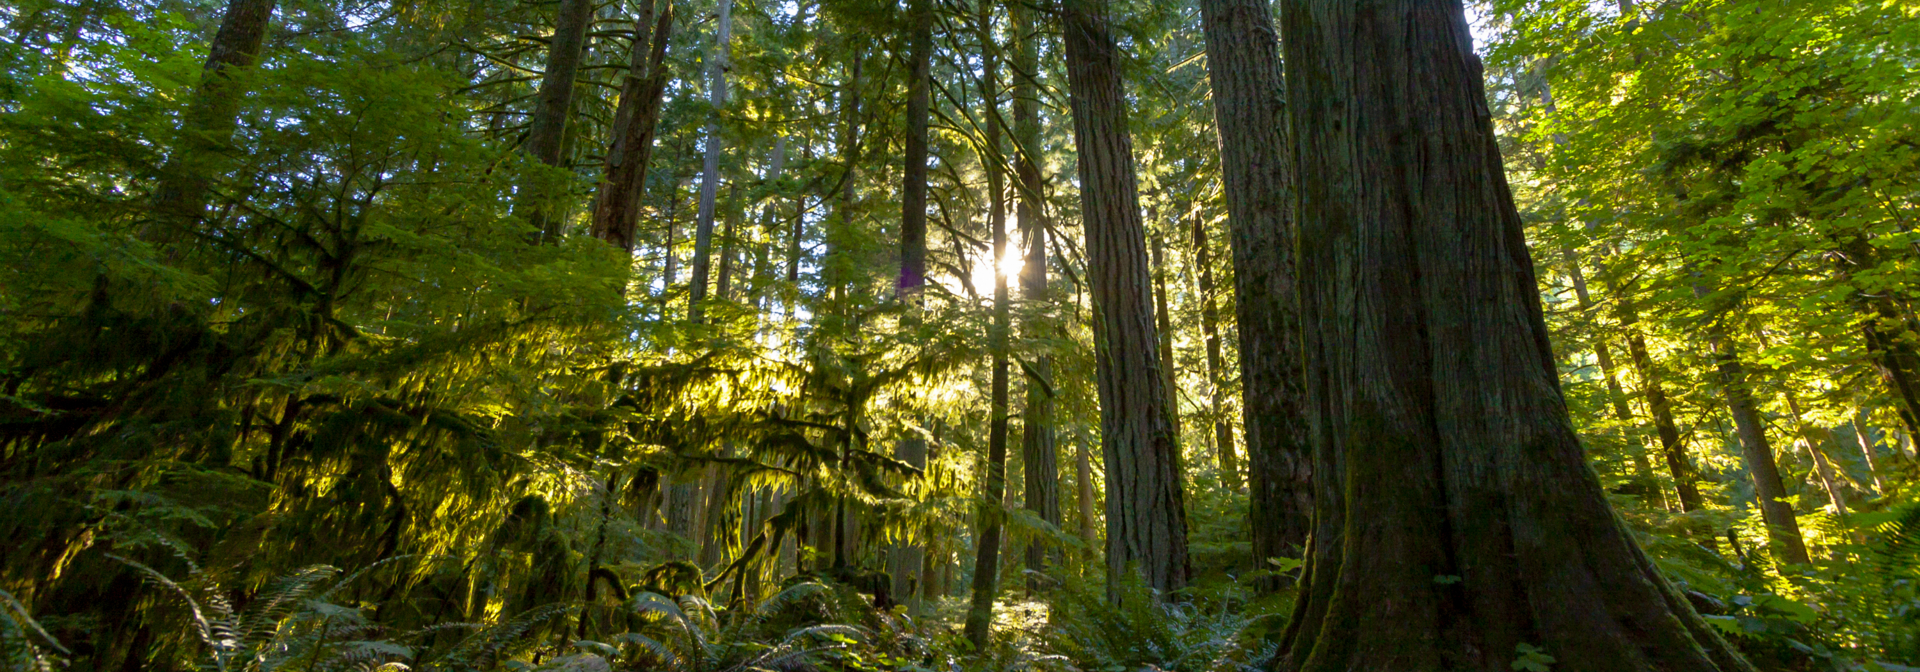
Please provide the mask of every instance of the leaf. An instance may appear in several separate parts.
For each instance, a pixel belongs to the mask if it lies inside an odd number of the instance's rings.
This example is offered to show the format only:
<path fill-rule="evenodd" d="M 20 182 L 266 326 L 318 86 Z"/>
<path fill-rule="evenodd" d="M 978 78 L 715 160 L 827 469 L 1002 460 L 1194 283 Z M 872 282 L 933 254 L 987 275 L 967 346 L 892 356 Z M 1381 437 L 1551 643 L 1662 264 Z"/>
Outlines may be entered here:
<path fill-rule="evenodd" d="M 1511 669 L 1522 672 L 1551 672 L 1551 666 L 1556 660 L 1553 656 L 1547 655 L 1544 650 L 1522 642 L 1516 646 L 1517 659 L 1510 665 Z"/>

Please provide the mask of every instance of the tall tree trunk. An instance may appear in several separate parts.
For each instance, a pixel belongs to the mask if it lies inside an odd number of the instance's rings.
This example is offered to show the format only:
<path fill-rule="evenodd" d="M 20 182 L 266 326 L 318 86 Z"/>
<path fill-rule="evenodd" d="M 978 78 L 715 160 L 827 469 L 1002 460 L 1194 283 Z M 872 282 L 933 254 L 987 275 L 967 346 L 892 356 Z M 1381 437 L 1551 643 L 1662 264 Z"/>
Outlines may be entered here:
<path fill-rule="evenodd" d="M 762 241 L 757 249 L 754 277 L 755 307 L 764 315 L 771 310 L 769 293 L 773 283 L 772 272 L 771 245 L 778 239 L 780 233 L 776 214 L 781 197 L 779 185 L 783 175 L 786 157 L 786 135 L 777 135 L 771 152 L 769 168 L 763 178 L 763 187 L 767 192 L 761 211 L 760 229 Z"/>
<path fill-rule="evenodd" d="M 591 229 L 592 235 L 631 254 L 635 248 L 635 233 L 646 174 L 660 115 L 666 77 L 664 61 L 670 39 L 673 12 L 671 4 L 662 3 L 656 19 L 655 12 L 657 0 L 643 0 L 634 25 L 634 36 L 628 72 L 623 82 L 612 126 Z"/>
<path fill-rule="evenodd" d="M 1707 324 L 1706 328 L 1710 347 L 1716 364 L 1720 387 L 1734 421 L 1748 473 L 1753 483 L 1757 502 L 1768 530 L 1770 544 L 1779 561 L 1795 564 L 1809 564 L 1809 556 L 1791 506 L 1785 501 L 1786 493 L 1778 471 L 1775 455 L 1765 435 L 1765 425 L 1753 396 L 1747 374 L 1732 340 L 1718 324 Z M 1695 298 L 1706 299 L 1709 293 L 1705 287 L 1695 284 Z"/>
<path fill-rule="evenodd" d="M 912 0 L 907 4 L 911 30 L 908 47 L 910 68 L 906 116 L 908 125 L 904 146 L 900 266 L 896 284 L 897 297 L 910 304 L 911 321 L 917 324 L 926 276 L 927 239 L 927 206 L 933 13 L 930 0 Z M 919 603 L 913 592 L 912 572 L 921 565 L 922 548 L 915 544 L 897 543 L 889 549 L 889 570 L 892 580 L 892 594 L 917 613 Z M 895 457 L 917 468 L 926 467 L 926 442 L 915 434 L 894 443 Z"/>
<path fill-rule="evenodd" d="M 1207 359 L 1209 405 L 1212 413 L 1215 449 L 1223 485 L 1237 492 L 1242 486 L 1232 429 L 1224 399 L 1225 377 L 1218 322 L 1219 318 L 1213 277 L 1211 251 L 1203 218 L 1195 211 L 1187 213 L 1191 222 L 1194 263 L 1198 271 L 1198 291 L 1201 304 L 1201 324 Z"/>
<path fill-rule="evenodd" d="M 1149 276 L 1118 54 L 1105 0 L 1065 0 L 1060 8 L 1083 205 L 1083 225 L 1088 259 L 1087 270 L 1095 316 L 1094 333 L 1106 489 L 1108 597 L 1117 601 L 1123 576 L 1138 571 L 1149 587 L 1164 593 L 1185 587 L 1189 573 L 1182 467 L 1162 369 L 1167 365 L 1157 351 L 1152 307 L 1145 292 Z"/>
<path fill-rule="evenodd" d="M 703 165 L 695 237 L 695 247 L 689 296 L 689 320 L 697 324 L 704 321 L 709 278 L 722 142 L 716 117 L 706 123 Z M 727 71 L 729 67 L 729 50 L 731 34 L 731 0 L 719 0 L 715 43 L 708 62 L 709 97 L 714 116 L 726 106 L 728 94 Z"/>
<path fill-rule="evenodd" d="M 522 147 L 527 155 L 548 166 L 561 166 L 566 127 L 571 111 L 575 84 L 583 55 L 587 31 L 593 17 L 594 0 L 560 0 L 549 48 L 548 60 L 536 96 L 527 137 Z M 538 230 L 536 240 L 550 242 L 558 236 L 564 220 L 562 214 L 546 199 L 536 194 L 530 207 L 529 220 Z"/>
<path fill-rule="evenodd" d="M 212 41 L 194 97 L 184 117 L 179 138 L 166 164 L 162 167 L 154 194 L 154 211 L 166 228 L 148 228 L 145 237 L 163 243 L 176 235 L 170 228 L 193 228 L 204 215 L 208 193 L 221 163 L 220 158 L 232 139 L 244 91 L 237 78 L 258 62 L 277 2 L 273 0 L 228 0 L 221 24 Z"/>
<path fill-rule="evenodd" d="M 1009 7 L 1014 41 L 1012 107 L 1016 186 L 1018 193 L 1015 216 L 1027 250 L 1020 277 L 1021 296 L 1027 307 L 1022 328 L 1029 341 L 1047 343 L 1053 335 L 1042 307 L 1049 302 L 1047 232 L 1043 195 L 1044 183 L 1040 168 L 1040 122 L 1038 114 L 1037 42 L 1040 38 L 1034 26 L 1031 8 L 1014 2 Z M 1059 457 L 1053 417 L 1054 401 L 1051 354 L 1043 349 L 1035 352 L 1025 375 L 1025 402 L 1022 415 L 1022 458 L 1026 471 L 1024 505 L 1041 520 L 1058 528 L 1062 522 L 1059 488 Z M 1060 549 L 1043 538 L 1035 538 L 1026 551 L 1026 568 L 1030 570 L 1029 591 L 1037 589 L 1038 575 L 1061 561 Z"/>
<path fill-rule="evenodd" d="M 986 651 L 991 626 L 993 601 L 998 592 L 1006 490 L 1006 470 L 1009 412 L 1009 334 L 1010 324 L 1008 276 L 999 265 L 1010 248 L 1005 224 L 1003 160 L 1001 137 L 996 49 L 991 39 L 991 3 L 979 2 L 979 27 L 983 57 L 982 97 L 986 103 L 985 151 L 981 157 L 988 180 L 989 224 L 993 243 L 994 307 L 988 347 L 992 355 L 989 449 L 983 495 L 977 517 L 978 535 L 970 606 L 963 630 L 976 651 Z"/>
<path fill-rule="evenodd" d="M 683 468 L 671 473 L 668 480 L 665 516 L 668 532 L 697 544 L 697 540 L 694 536 L 699 516 L 700 488 L 698 478 L 690 468 Z M 677 554 L 679 559 L 694 559 L 692 554 Z"/>
<path fill-rule="evenodd" d="M 1305 364 L 1314 431 L 1316 507 L 1304 582 L 1278 658 L 1280 670 L 1508 670 L 1526 646 L 1556 657 L 1555 671 L 1749 671 L 1753 669 L 1670 586 L 1620 523 L 1585 459 L 1562 395 L 1521 221 L 1508 188 L 1467 23 L 1460 0 L 1282 0 L 1290 116 L 1297 135 L 1299 248 Z"/>
<path fill-rule="evenodd" d="M 1617 319 L 1628 336 L 1628 351 L 1636 374 L 1640 380 L 1647 400 L 1648 411 L 1653 419 L 1662 457 L 1674 481 L 1681 509 L 1685 512 L 1699 510 L 1705 505 L 1697 487 L 1698 473 L 1686 453 L 1673 416 L 1671 401 L 1665 393 L 1660 370 L 1652 358 L 1642 335 L 1638 329 L 1638 316 L 1631 297 L 1621 291 L 1621 287 L 1609 287 L 1615 298 L 1614 305 Z"/>
<path fill-rule="evenodd" d="M 1311 461 L 1300 359 L 1299 311 L 1294 266 L 1292 139 L 1286 112 L 1285 85 L 1270 4 L 1261 0 L 1202 0 L 1201 7 L 1215 120 L 1218 129 L 1234 267 L 1243 414 L 1251 489 L 1249 514 L 1256 565 L 1268 558 L 1301 556 L 1306 545 L 1312 509 Z M 1262 589 L 1278 589 L 1279 580 L 1265 580 Z"/>
<path fill-rule="evenodd" d="M 732 293 L 733 279 L 736 271 L 735 267 L 739 254 L 738 223 L 743 214 L 739 206 L 739 181 L 729 182 L 728 209 L 721 217 L 723 222 L 720 238 L 720 250 L 715 285 L 714 296 L 721 300 L 734 300 Z"/>
<path fill-rule="evenodd" d="M 1658 483 L 1646 454 L 1641 450 L 1640 441 L 1631 430 L 1635 423 L 1626 395 L 1615 373 L 1616 368 L 1610 351 L 1604 339 L 1595 336 L 1593 346 L 1594 352 L 1601 370 L 1610 405 L 1623 433 L 1623 443 L 1629 452 L 1635 472 L 1635 478 L 1640 484 L 1646 496 L 1663 509 L 1668 508 L 1664 491 Z M 1572 249 L 1567 249 L 1566 256 L 1569 273 L 1576 295 L 1578 308 L 1583 315 L 1591 315 L 1593 306 L 1579 258 Z"/>
<path fill-rule="evenodd" d="M 1177 452 L 1182 430 L 1179 414 L 1179 388 L 1177 378 L 1177 367 L 1173 349 L 1171 318 L 1167 287 L 1167 276 L 1170 272 L 1166 259 L 1166 247 L 1163 234 L 1157 229 L 1147 234 L 1151 239 L 1152 247 L 1151 256 L 1154 308 L 1154 325 L 1156 330 L 1159 361 L 1162 366 L 1160 371 L 1168 405 L 1167 415 Z M 1149 209 L 1148 217 L 1150 221 L 1157 221 L 1156 212 Z"/>

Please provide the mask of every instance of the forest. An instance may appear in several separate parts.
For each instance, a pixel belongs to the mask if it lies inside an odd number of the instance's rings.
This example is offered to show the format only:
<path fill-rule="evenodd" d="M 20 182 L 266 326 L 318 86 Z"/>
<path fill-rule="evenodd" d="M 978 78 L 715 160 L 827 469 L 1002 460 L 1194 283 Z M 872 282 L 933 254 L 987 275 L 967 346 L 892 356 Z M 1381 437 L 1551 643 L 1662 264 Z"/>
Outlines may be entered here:
<path fill-rule="evenodd" d="M 1920 653 L 1920 0 L 0 0 L 0 659 L 8 671 L 160 672 L 1916 672 Z"/>

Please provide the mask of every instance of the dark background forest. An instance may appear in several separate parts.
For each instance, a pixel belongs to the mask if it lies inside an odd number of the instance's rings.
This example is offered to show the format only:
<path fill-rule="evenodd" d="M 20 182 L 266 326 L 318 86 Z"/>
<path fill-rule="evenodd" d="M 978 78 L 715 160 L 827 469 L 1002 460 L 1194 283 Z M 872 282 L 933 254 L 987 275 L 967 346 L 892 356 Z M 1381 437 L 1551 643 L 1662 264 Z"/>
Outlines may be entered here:
<path fill-rule="evenodd" d="M 25 670 L 780 670 L 1634 670 L 1899 672 L 1920 666 L 1920 2 L 1905 0 L 440 0 L 5 0 L 0 32 L 0 661 Z"/>

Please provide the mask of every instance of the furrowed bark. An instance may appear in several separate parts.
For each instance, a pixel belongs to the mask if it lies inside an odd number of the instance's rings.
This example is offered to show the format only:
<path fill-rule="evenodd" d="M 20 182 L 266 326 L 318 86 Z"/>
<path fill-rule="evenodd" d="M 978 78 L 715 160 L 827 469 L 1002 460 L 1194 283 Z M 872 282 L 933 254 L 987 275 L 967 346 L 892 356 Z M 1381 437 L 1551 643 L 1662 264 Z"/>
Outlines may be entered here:
<path fill-rule="evenodd" d="M 1039 167 L 1040 135 L 1037 77 L 1037 41 L 1042 37 L 1034 29 L 1031 9 L 1017 2 L 1009 6 L 1015 41 L 1013 65 L 1012 108 L 1015 168 L 1018 196 L 1016 208 L 1017 224 L 1027 247 L 1020 278 L 1023 301 L 1029 305 L 1023 331 L 1033 342 L 1046 342 L 1052 338 L 1051 327 L 1038 307 L 1049 301 L 1047 238 L 1042 175 Z M 1035 353 L 1024 378 L 1026 389 L 1022 423 L 1022 458 L 1026 468 L 1024 503 L 1041 520 L 1058 528 L 1062 522 L 1059 488 L 1058 445 L 1053 425 L 1052 356 L 1044 350 Z M 1026 551 L 1026 568 L 1036 575 L 1061 562 L 1061 550 L 1055 545 L 1036 538 Z M 1038 589 L 1036 576 L 1030 575 L 1028 587 L 1030 593 Z"/>
<path fill-rule="evenodd" d="M 1155 346 L 1158 337 L 1148 291 L 1149 275 L 1117 48 L 1103 0 L 1065 0 L 1060 8 L 1082 196 L 1089 280 L 1095 317 L 1094 328 L 1102 444 L 1106 476 L 1108 599 L 1117 600 L 1123 575 L 1137 571 L 1149 587 L 1163 593 L 1185 587 L 1189 573 L 1184 497 L 1177 440 L 1171 418 L 1162 360 Z"/>
<path fill-rule="evenodd" d="M 655 17 L 656 0 L 643 0 L 634 28 L 635 34 L 628 73 L 623 81 L 595 206 L 591 234 L 630 254 L 636 249 L 635 233 L 646 174 L 656 135 L 666 81 L 664 62 L 670 40 L 673 10 L 670 4 L 663 4 Z"/>
<path fill-rule="evenodd" d="M 907 116 L 908 126 L 905 147 L 902 192 L 901 258 L 896 288 L 898 298 L 910 304 L 911 319 L 917 322 L 926 276 L 926 244 L 932 38 L 934 18 L 930 0 L 910 0 L 908 10 L 912 31 L 909 37 L 910 82 L 908 87 Z M 905 601 L 918 614 L 919 601 L 912 591 L 911 573 L 921 565 L 922 548 L 913 544 L 896 544 L 889 550 L 889 568 L 894 596 Z M 896 458 L 924 469 L 927 447 L 925 440 L 915 435 L 898 440 L 894 448 Z"/>
<path fill-rule="evenodd" d="M 1315 455 L 1316 513 L 1303 585 L 1275 667 L 1287 671 L 1510 670 L 1523 644 L 1556 657 L 1555 672 L 1753 670 L 1656 570 L 1623 527 L 1586 462 L 1562 395 L 1521 219 L 1513 204 L 1462 5 L 1458 0 L 1282 0 L 1290 114 L 1297 144 L 1299 272 L 1302 282 L 1303 341 Z"/>
<path fill-rule="evenodd" d="M 1284 74 L 1269 4 L 1258 0 L 1203 0 L 1200 5 L 1206 40 L 1208 70 L 1220 147 L 1234 268 L 1244 430 L 1246 435 L 1252 540 L 1256 567 L 1268 558 L 1302 556 L 1306 544 L 1312 509 L 1311 462 L 1300 360 L 1299 310 L 1295 274 L 1295 225 L 1293 219 L 1292 139 L 1286 105 Z M 1281 580 L 1261 580 L 1262 589 L 1278 589 Z"/>

